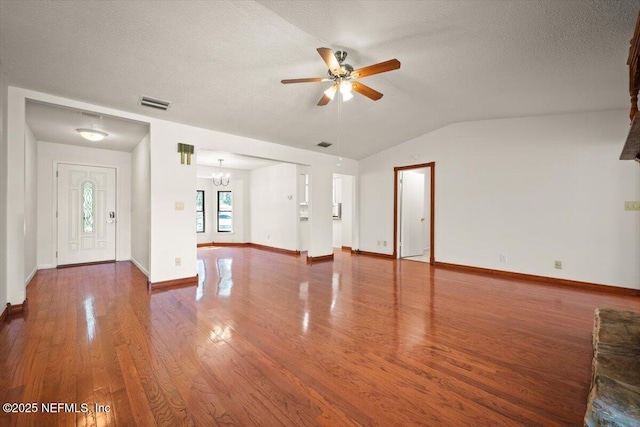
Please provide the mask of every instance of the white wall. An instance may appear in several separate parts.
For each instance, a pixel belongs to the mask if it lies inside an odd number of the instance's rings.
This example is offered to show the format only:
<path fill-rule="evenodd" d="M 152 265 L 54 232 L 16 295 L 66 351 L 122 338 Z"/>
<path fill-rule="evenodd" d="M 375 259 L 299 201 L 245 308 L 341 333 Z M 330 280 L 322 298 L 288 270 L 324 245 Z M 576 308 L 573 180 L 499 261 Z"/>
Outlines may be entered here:
<path fill-rule="evenodd" d="M 310 242 L 309 243 L 310 235 L 310 226 L 308 220 L 300 220 L 299 223 L 299 249 L 301 252 L 308 251 L 309 246 Z"/>
<path fill-rule="evenodd" d="M 343 233 L 342 220 L 338 220 L 334 219 L 333 221 L 332 240 L 332 244 L 334 248 L 341 248 L 342 246 L 342 235 Z"/>
<path fill-rule="evenodd" d="M 640 200 L 640 169 L 637 163 L 617 160 L 629 129 L 627 114 L 623 110 L 603 112 L 456 123 L 372 156 L 361 161 L 360 230 L 360 250 L 391 253 L 392 247 L 380 248 L 374 242 L 381 237 L 391 241 L 393 234 L 393 167 L 436 161 L 435 257 L 438 261 L 640 289 L 640 215 L 636 212 L 624 212 L 624 200 Z M 554 269 L 554 259 L 563 261 L 563 270 Z M 508 263 L 500 262 L 500 253 L 508 256 Z"/>
<path fill-rule="evenodd" d="M 5 186 L 7 203 L 5 213 L 5 226 L 6 240 L 2 242 L 4 246 L 5 262 L 5 280 L 7 292 L 7 301 L 12 304 L 22 304 L 26 297 L 24 281 L 25 261 L 25 237 L 24 233 L 25 221 L 24 215 L 25 205 L 25 146 L 26 134 L 25 111 L 25 98 L 19 89 L 10 86 L 7 93 L 6 152 L 6 182 Z"/>
<path fill-rule="evenodd" d="M 299 226 L 298 179 L 298 169 L 296 165 L 287 163 L 282 163 L 257 169 L 251 171 L 250 182 L 250 206 L 251 242 L 263 245 L 290 250 L 299 250 Z"/>
<path fill-rule="evenodd" d="M 315 220 L 309 223 L 312 236 L 309 252 L 311 256 L 331 254 L 331 174 L 335 171 L 354 175 L 358 174 L 358 162 L 345 158 L 338 168 L 335 156 L 171 122 L 22 88 L 8 87 L 6 139 L 7 145 L 7 180 L 12 185 L 5 185 L 7 206 L 3 225 L 6 229 L 5 254 L 4 259 L 6 270 L 4 275 L 7 291 L 7 299 L 13 303 L 23 303 L 25 294 L 22 280 L 24 272 L 24 165 L 25 103 L 28 99 L 150 123 L 151 202 L 149 279 L 154 282 L 190 277 L 196 274 L 197 240 L 194 232 L 195 210 L 196 166 L 180 165 L 176 147 L 178 142 L 195 145 L 196 151 L 202 149 L 262 157 L 292 163 L 310 165 L 310 179 L 325 183 L 315 188 L 316 194 L 312 194 L 317 200 L 324 199 L 322 205 L 325 212 L 316 211 Z M 184 202 L 184 211 L 175 211 L 175 202 Z M 174 260 L 181 257 L 181 266 L 176 266 Z"/>
<path fill-rule="evenodd" d="M 390 172 L 386 170 L 389 166 L 383 166 L 380 168 L 386 172 L 363 172 L 359 178 L 360 187 L 359 204 L 359 244 L 353 248 L 369 252 L 393 254 L 393 165 Z M 388 242 L 386 247 L 378 242 Z"/>
<path fill-rule="evenodd" d="M 203 130 L 191 127 L 164 121 L 151 121 L 151 243 L 150 263 L 151 269 L 149 279 L 152 283 L 195 276 L 197 272 L 197 241 L 195 232 L 196 184 L 197 169 L 194 158 L 191 165 L 181 164 L 177 146 L 178 142 L 194 145 L 201 139 Z M 182 204 L 183 210 L 176 209 L 176 203 Z M 180 265 L 176 265 L 176 258 L 180 258 Z"/>
<path fill-rule="evenodd" d="M 246 170 L 232 169 L 225 168 L 225 173 L 229 172 L 231 176 L 229 186 L 213 186 L 212 174 L 219 171 L 218 167 L 197 166 L 197 190 L 205 190 L 205 233 L 197 233 L 197 243 L 228 242 L 244 243 L 249 241 L 250 218 L 249 211 L 250 202 L 249 195 L 250 171 Z M 227 191 L 232 191 L 233 197 L 233 232 L 217 232 L 217 191 Z"/>
<path fill-rule="evenodd" d="M 38 210 L 37 195 L 37 174 L 38 170 L 37 157 L 37 141 L 31 129 L 25 123 L 25 218 L 24 237 L 25 241 L 24 248 L 24 282 L 26 287 L 37 271 L 37 214 Z"/>
<path fill-rule="evenodd" d="M 0 309 L 4 310 L 8 301 L 7 293 L 8 289 L 7 285 L 6 252 L 6 247 L 8 243 L 6 232 L 7 219 L 6 215 L 7 211 L 7 174 L 8 170 L 7 163 L 7 114 L 8 88 L 6 84 L 4 70 L 0 62 L 0 243 Z"/>
<path fill-rule="evenodd" d="M 57 191 L 54 169 L 56 162 L 71 163 L 96 166 L 116 167 L 117 207 L 116 260 L 129 260 L 131 256 L 131 153 L 100 149 L 96 149 L 38 141 L 38 230 L 37 234 L 38 248 L 37 254 L 38 268 L 52 268 L 57 265 L 55 255 L 57 245 L 56 222 L 55 216 Z"/>
<path fill-rule="evenodd" d="M 151 217 L 150 204 L 150 138 L 148 133 L 137 145 L 131 154 L 131 261 L 149 277 L 150 265 L 150 221 Z"/>
<path fill-rule="evenodd" d="M 331 174 L 338 168 L 346 173 L 357 174 L 358 162 L 344 158 L 340 167 L 336 166 L 336 157 L 259 140 L 148 118 L 151 127 L 152 209 L 151 252 L 151 282 L 191 276 L 196 273 L 197 238 L 194 232 L 195 214 L 196 169 L 179 165 L 176 144 L 181 142 L 195 145 L 197 154 L 198 150 L 222 151 L 271 159 L 292 163 L 310 165 L 310 180 L 324 182 L 323 186 L 311 187 L 319 192 L 310 196 L 323 202 L 326 207 L 324 214 L 318 213 L 318 221 L 310 220 L 311 238 L 309 256 L 319 256 L 331 253 Z M 132 116 L 128 113 L 111 111 L 102 107 L 92 105 L 84 108 L 109 114 Z M 179 215 L 172 211 L 174 201 L 184 200 L 185 211 Z M 249 229 L 244 232 L 252 242 L 261 243 L 254 238 L 253 221 Z M 182 266 L 173 266 L 176 256 L 182 256 Z M 251 199 L 250 217 L 255 210 Z M 294 179 L 291 194 L 296 195 Z M 262 243 L 273 247 L 273 243 Z M 314 233 L 321 238 L 314 239 Z M 142 120 L 135 115 L 134 119 Z"/>

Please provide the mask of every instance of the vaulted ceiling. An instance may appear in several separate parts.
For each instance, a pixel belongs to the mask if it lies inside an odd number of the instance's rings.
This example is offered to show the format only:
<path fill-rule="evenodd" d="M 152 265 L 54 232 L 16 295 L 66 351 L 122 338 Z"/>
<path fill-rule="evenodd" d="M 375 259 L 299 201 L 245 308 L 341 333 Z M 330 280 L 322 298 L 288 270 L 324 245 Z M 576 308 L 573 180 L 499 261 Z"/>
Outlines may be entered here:
<path fill-rule="evenodd" d="M 626 108 L 628 104 L 626 58 L 638 7 L 637 0 L 587 1 L 354 1 L 120 1 L 0 1 L 0 64 L 9 84 L 187 124 L 357 159 L 400 143 L 453 122 L 506 117 Z M 363 82 L 385 94 L 377 103 L 358 95 L 342 104 L 342 126 L 338 125 L 338 102 L 322 107 L 315 106 L 328 83 L 281 85 L 282 78 L 326 76 L 327 69 L 316 51 L 319 46 L 348 50 L 347 62 L 357 68 L 393 58 L 400 60 L 402 69 L 366 78 Z M 137 105 L 140 94 L 173 101 L 171 108 L 164 113 Z M 320 140 L 335 144 L 327 150 L 315 146 Z"/>

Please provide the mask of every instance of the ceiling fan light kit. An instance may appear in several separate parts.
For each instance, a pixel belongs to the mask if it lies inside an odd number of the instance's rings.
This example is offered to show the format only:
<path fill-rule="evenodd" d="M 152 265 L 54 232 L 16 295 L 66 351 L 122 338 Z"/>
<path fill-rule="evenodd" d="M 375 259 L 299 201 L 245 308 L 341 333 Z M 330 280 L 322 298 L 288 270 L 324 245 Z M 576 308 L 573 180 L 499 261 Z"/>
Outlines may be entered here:
<path fill-rule="evenodd" d="M 343 91 L 341 86 L 341 93 L 342 99 L 343 101 L 347 101 L 353 98 L 353 95 L 350 90 Z"/>
<path fill-rule="evenodd" d="M 326 90 L 325 89 L 324 93 L 330 100 L 334 100 L 333 99 L 337 90 L 337 85 L 335 84 Z"/>
<path fill-rule="evenodd" d="M 381 99 L 383 94 L 355 80 L 369 76 L 394 70 L 400 68 L 401 64 L 397 59 L 390 60 L 365 67 L 356 70 L 349 64 L 344 62 L 347 56 L 347 52 L 341 50 L 334 52 L 331 48 L 322 48 L 316 49 L 328 67 L 328 77 L 305 78 L 295 79 L 286 79 L 281 81 L 282 84 L 334 81 L 334 84 L 326 90 L 317 105 L 322 106 L 326 105 L 335 97 L 335 93 L 339 90 L 343 101 L 347 101 L 353 97 L 352 90 L 374 101 Z"/>

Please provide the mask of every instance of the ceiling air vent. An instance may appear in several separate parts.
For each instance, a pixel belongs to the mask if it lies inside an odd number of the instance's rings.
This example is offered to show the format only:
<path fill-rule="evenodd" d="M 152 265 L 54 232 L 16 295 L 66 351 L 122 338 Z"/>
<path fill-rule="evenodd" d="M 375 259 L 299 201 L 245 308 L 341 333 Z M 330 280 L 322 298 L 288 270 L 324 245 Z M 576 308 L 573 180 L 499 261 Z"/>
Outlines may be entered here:
<path fill-rule="evenodd" d="M 85 117 L 88 117 L 96 119 L 102 119 L 102 115 L 100 114 L 84 111 L 80 111 L 80 114 Z"/>
<path fill-rule="evenodd" d="M 171 102 L 158 99 L 145 96 L 141 96 L 139 102 L 140 105 L 149 107 L 165 111 L 168 109 L 171 104 Z"/>
<path fill-rule="evenodd" d="M 325 142 L 324 141 L 319 143 L 316 145 L 324 148 L 326 148 L 332 145 L 331 143 Z"/>

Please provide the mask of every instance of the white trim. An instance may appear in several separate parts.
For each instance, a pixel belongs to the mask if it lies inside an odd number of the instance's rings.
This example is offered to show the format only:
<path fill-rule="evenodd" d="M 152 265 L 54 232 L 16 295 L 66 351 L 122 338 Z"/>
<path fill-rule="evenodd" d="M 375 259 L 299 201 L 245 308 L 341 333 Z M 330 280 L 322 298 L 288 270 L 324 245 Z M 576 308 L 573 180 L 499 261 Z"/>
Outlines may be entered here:
<path fill-rule="evenodd" d="M 149 272 L 144 268 L 143 268 L 141 264 L 132 257 L 130 260 L 148 279 L 150 277 Z"/>
<path fill-rule="evenodd" d="M 50 269 L 55 269 L 57 266 L 54 264 L 40 264 L 42 265 L 38 265 L 37 270 Z"/>
<path fill-rule="evenodd" d="M 37 266 L 36 268 L 33 269 L 33 270 L 28 276 L 25 281 L 25 287 L 29 284 L 37 272 L 38 270 Z"/>

